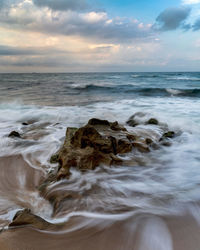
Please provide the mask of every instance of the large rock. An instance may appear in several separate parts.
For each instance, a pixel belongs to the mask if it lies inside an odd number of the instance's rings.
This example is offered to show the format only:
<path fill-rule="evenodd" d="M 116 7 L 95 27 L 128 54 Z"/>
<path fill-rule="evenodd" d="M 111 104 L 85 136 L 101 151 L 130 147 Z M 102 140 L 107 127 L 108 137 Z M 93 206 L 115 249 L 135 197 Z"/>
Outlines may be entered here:
<path fill-rule="evenodd" d="M 122 161 L 117 155 L 128 153 L 132 151 L 133 147 L 133 143 L 135 140 L 135 136 L 127 131 L 127 129 L 120 125 L 116 122 L 110 122 L 106 120 L 102 120 L 94 118 L 89 120 L 88 124 L 78 129 L 76 128 L 67 128 L 64 144 L 58 153 L 54 155 L 50 158 L 51 163 L 59 162 L 59 169 L 57 175 L 57 179 L 66 178 L 70 177 L 70 168 L 75 167 L 81 171 L 88 170 L 93 170 L 98 166 L 102 164 L 108 165 L 108 166 L 122 163 Z"/>
<path fill-rule="evenodd" d="M 125 128 L 121 127 L 117 124 L 110 123 L 107 121 L 95 119 L 91 119 L 87 125 L 79 129 L 69 128 L 67 129 L 65 142 L 58 155 L 58 160 L 60 164 L 60 169 L 58 173 L 58 179 L 70 176 L 70 171 L 68 170 L 72 167 L 75 167 L 81 170 L 90 170 L 94 169 L 101 164 L 110 165 L 121 163 L 121 160 L 115 155 L 126 153 L 132 151 L 132 144 L 125 136 L 121 138 L 116 138 L 115 134 L 119 131 L 125 131 Z M 106 134 L 103 135 L 104 131 Z"/>
<path fill-rule="evenodd" d="M 30 209 L 23 209 L 25 210 L 18 211 L 15 215 L 12 222 L 9 225 L 9 227 L 16 227 L 28 225 L 36 228 L 41 230 L 50 229 L 55 227 L 56 226 L 46 221 L 40 217 L 36 215 L 33 214 Z"/>
<path fill-rule="evenodd" d="M 80 128 L 67 128 L 65 140 L 63 145 L 59 151 L 50 158 L 51 163 L 59 162 L 59 167 L 54 179 L 59 180 L 63 178 L 69 178 L 70 174 L 70 168 L 74 167 L 82 171 L 95 169 L 98 166 L 102 164 L 109 166 L 111 165 L 122 164 L 121 155 L 133 152 L 131 157 L 134 159 L 134 154 L 135 150 L 141 153 L 146 153 L 150 152 L 150 148 L 157 149 L 161 144 L 161 136 L 155 136 L 155 132 L 152 130 L 137 128 L 132 129 L 129 133 L 126 128 L 118 124 L 118 122 L 110 122 L 106 120 L 102 120 L 95 118 L 93 118 L 84 126 Z M 128 124 L 135 123 L 134 119 L 142 118 L 146 124 L 158 125 L 158 121 L 153 118 L 145 121 L 146 114 L 142 113 L 137 113 L 129 119 Z M 162 136 L 165 137 L 171 137 L 172 132 L 168 132 Z"/>

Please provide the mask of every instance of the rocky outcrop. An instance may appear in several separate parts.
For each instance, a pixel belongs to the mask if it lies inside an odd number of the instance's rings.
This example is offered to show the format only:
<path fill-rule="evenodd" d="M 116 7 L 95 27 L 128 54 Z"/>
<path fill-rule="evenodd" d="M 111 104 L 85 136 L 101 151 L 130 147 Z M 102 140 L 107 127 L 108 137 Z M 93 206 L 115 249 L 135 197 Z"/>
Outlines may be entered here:
<path fill-rule="evenodd" d="M 124 154 L 132 151 L 133 147 L 132 140 L 127 138 L 128 134 L 127 130 L 117 122 L 111 123 L 105 120 L 100 120 L 95 118 L 90 120 L 87 125 L 78 129 L 76 128 L 67 128 L 66 137 L 65 141 L 63 146 L 57 155 L 57 159 L 60 165 L 60 169 L 57 175 L 57 179 L 68 177 L 70 174 L 70 168 L 75 167 L 81 170 L 91 170 L 102 164 L 109 165 L 107 166 L 118 164 L 123 161 L 116 155 L 120 154 Z M 52 161 L 56 158 L 55 156 L 50 160 Z"/>
<path fill-rule="evenodd" d="M 12 222 L 9 225 L 10 229 L 12 227 L 16 227 L 28 225 L 36 228 L 42 230 L 48 229 L 55 228 L 55 225 L 52 224 L 46 221 L 40 217 L 36 215 L 33 214 L 30 209 L 24 209 L 22 210 L 17 212 L 14 217 Z"/>
<path fill-rule="evenodd" d="M 120 155 L 126 154 L 136 150 L 142 153 L 147 153 L 151 151 L 151 149 L 157 149 L 162 144 L 167 146 L 166 139 L 171 138 L 173 131 L 167 132 L 163 131 L 163 136 L 152 137 L 147 133 L 140 133 L 137 131 L 129 131 L 117 122 L 110 122 L 106 120 L 102 120 L 95 118 L 93 118 L 84 126 L 80 128 L 67 128 L 65 140 L 63 145 L 59 151 L 51 157 L 50 162 L 53 163 L 59 163 L 59 167 L 55 179 L 59 180 L 63 178 L 69 178 L 70 174 L 70 168 L 74 167 L 82 171 L 95 169 L 99 165 L 103 164 L 108 166 L 112 165 L 123 164 Z M 136 124 L 135 117 L 139 117 L 142 118 L 146 116 L 142 113 L 137 113 L 131 117 L 127 123 L 135 128 Z M 159 126 L 159 122 L 154 118 L 143 121 L 143 124 Z"/>

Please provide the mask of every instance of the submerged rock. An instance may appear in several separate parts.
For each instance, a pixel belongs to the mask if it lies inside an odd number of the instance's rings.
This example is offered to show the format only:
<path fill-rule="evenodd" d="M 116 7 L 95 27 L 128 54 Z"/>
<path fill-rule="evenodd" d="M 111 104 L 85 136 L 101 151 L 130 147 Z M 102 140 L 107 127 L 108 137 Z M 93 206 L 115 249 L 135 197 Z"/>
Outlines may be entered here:
<path fill-rule="evenodd" d="M 154 125 L 158 125 L 159 123 L 157 119 L 153 118 L 152 118 L 148 120 L 147 123 L 148 124 Z"/>
<path fill-rule="evenodd" d="M 126 122 L 129 126 L 134 127 L 139 126 L 137 125 L 141 124 L 140 119 L 143 119 L 146 115 L 146 114 L 142 112 L 138 112 L 136 113 L 129 118 L 127 122 Z"/>
<path fill-rule="evenodd" d="M 165 133 L 164 133 L 162 137 L 163 138 L 171 138 L 175 137 L 175 132 L 173 131 L 169 131 Z"/>
<path fill-rule="evenodd" d="M 146 113 L 140 112 L 138 112 L 136 113 L 130 117 L 126 123 L 130 126 L 133 127 L 135 127 L 139 125 L 159 125 L 159 121 L 157 119 L 153 118 L 150 118 L 149 120 L 149 115 Z"/>

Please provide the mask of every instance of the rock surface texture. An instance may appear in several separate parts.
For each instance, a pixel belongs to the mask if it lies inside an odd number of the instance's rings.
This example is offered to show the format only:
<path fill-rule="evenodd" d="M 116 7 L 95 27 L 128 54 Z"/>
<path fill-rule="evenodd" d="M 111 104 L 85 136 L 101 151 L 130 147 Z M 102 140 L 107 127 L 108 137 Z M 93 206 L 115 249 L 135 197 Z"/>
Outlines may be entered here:
<path fill-rule="evenodd" d="M 159 147 L 158 144 L 165 145 L 163 141 L 173 137 L 171 135 L 175 136 L 174 132 L 161 129 L 163 135 L 159 136 L 154 134 L 146 130 L 129 131 L 124 127 L 118 124 L 118 122 L 111 122 L 104 120 L 93 118 L 84 126 L 80 128 L 67 128 L 65 140 L 63 145 L 57 154 L 53 155 L 50 160 L 51 163 L 59 162 L 59 168 L 56 174 L 56 179 L 59 180 L 63 178 L 69 178 L 70 174 L 70 168 L 74 167 L 82 171 L 87 170 L 92 170 L 102 164 L 109 166 L 120 164 L 127 164 L 122 160 L 121 156 L 136 150 L 142 153 L 147 153 L 151 151 L 151 147 L 155 149 Z M 138 114 L 136 114 L 129 119 L 127 123 L 129 126 L 133 126 L 134 128 L 139 125 L 137 120 L 137 124 L 133 120 Z M 158 126 L 159 122 L 153 118 L 142 123 L 148 125 Z M 142 113 L 138 113 L 140 117 L 143 117 Z"/>

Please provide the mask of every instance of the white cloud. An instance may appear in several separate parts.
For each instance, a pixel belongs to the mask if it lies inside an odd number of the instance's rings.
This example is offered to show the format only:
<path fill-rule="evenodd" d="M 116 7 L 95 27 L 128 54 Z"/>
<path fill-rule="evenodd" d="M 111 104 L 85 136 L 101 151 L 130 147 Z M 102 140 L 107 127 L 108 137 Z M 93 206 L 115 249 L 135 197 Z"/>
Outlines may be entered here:
<path fill-rule="evenodd" d="M 200 0 L 183 0 L 182 3 L 186 5 L 199 4 L 200 2 Z"/>
<path fill-rule="evenodd" d="M 150 25 L 140 23 L 134 19 L 117 17 L 110 19 L 106 12 L 90 11 L 82 13 L 73 10 L 59 11 L 54 11 L 46 7 L 38 7 L 30 0 L 21 0 L 21 1 L 12 5 L 1 13 L 0 18 L 0 22 L 3 26 L 8 28 L 29 31 L 34 31 L 47 34 L 84 37 L 88 39 L 91 38 L 97 40 L 113 42 L 128 42 L 135 39 L 145 39 L 152 35 L 153 31 Z"/>

